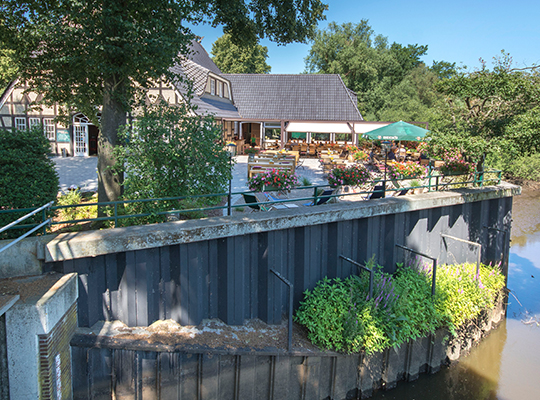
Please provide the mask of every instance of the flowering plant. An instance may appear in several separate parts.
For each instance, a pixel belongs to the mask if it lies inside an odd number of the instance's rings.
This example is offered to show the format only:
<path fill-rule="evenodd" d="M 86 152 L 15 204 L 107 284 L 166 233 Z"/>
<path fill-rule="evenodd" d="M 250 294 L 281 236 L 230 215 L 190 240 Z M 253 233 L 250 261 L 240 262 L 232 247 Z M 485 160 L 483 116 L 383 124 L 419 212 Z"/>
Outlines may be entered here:
<path fill-rule="evenodd" d="M 290 191 L 292 187 L 298 184 L 298 180 L 296 175 L 286 170 L 271 169 L 262 174 L 260 174 L 248 179 L 248 186 L 251 191 L 263 191 L 265 187 L 272 187 L 281 191 Z"/>
<path fill-rule="evenodd" d="M 367 182 L 369 178 L 369 174 L 367 170 L 364 166 L 360 165 L 352 165 L 348 167 L 339 167 L 335 168 L 329 173 L 328 178 L 329 185 L 332 187 L 342 186 L 343 185 L 358 186 L 363 184 Z"/>
<path fill-rule="evenodd" d="M 353 153 L 353 157 L 355 161 L 361 161 L 365 160 L 369 157 L 368 154 L 361 150 L 357 150 L 357 151 Z"/>
<path fill-rule="evenodd" d="M 445 175 L 460 175 L 471 174 L 474 170 L 475 167 L 473 163 L 469 163 L 459 156 L 455 156 L 445 160 L 441 168 L 441 172 Z"/>
<path fill-rule="evenodd" d="M 347 145 L 346 147 L 346 151 L 347 151 L 351 154 L 352 154 L 358 151 L 359 150 L 357 146 L 353 145 Z"/>
<path fill-rule="evenodd" d="M 421 178 L 425 176 L 427 172 L 427 168 L 421 165 L 418 162 L 409 161 L 401 163 L 389 163 L 387 169 L 390 179 L 409 178 Z"/>

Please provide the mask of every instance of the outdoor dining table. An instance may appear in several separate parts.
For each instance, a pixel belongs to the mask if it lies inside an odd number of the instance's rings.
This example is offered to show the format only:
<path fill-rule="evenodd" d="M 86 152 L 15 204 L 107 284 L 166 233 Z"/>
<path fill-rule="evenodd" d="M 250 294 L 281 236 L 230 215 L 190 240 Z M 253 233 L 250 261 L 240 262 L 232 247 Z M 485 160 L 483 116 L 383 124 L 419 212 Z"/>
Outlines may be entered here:
<path fill-rule="evenodd" d="M 274 169 L 279 170 L 285 170 L 294 173 L 295 171 L 295 165 L 294 160 L 289 160 L 275 161 L 271 159 L 265 159 L 257 158 L 252 161 L 248 161 L 248 178 L 252 178 L 256 174 L 264 173 L 268 170 Z"/>
<path fill-rule="evenodd" d="M 280 156 L 289 157 L 293 157 L 295 158 L 295 162 L 297 165 L 299 158 L 300 152 L 298 151 L 282 151 L 272 150 L 268 150 L 261 154 L 265 155 L 268 154 L 268 155 L 272 155 L 280 157 Z"/>

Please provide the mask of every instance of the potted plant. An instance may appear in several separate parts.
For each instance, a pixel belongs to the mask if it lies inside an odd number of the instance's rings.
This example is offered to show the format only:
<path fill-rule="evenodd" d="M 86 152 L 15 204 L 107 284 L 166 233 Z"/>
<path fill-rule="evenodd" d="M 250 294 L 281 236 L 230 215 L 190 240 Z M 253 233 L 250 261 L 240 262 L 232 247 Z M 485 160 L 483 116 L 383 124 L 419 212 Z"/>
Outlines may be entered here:
<path fill-rule="evenodd" d="M 346 186 L 359 186 L 365 183 L 369 180 L 369 173 L 366 168 L 362 165 L 352 165 L 347 167 L 338 167 L 331 170 L 328 176 L 328 182 L 331 187 Z"/>
<path fill-rule="evenodd" d="M 264 191 L 266 190 L 270 191 L 274 190 L 285 191 L 290 191 L 295 186 L 299 184 L 296 175 L 286 170 L 272 169 L 248 179 L 248 186 L 251 191 Z"/>

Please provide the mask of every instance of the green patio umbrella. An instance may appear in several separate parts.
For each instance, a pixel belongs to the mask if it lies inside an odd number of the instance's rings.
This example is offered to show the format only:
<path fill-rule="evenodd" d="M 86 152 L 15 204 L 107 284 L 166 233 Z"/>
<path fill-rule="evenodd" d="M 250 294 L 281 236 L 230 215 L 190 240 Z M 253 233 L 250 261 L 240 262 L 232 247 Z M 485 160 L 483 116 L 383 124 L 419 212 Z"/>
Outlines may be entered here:
<path fill-rule="evenodd" d="M 364 133 L 362 137 L 374 140 L 385 140 L 408 141 L 421 141 L 424 137 L 428 130 L 416 126 L 402 121 L 399 121 L 383 127 Z"/>

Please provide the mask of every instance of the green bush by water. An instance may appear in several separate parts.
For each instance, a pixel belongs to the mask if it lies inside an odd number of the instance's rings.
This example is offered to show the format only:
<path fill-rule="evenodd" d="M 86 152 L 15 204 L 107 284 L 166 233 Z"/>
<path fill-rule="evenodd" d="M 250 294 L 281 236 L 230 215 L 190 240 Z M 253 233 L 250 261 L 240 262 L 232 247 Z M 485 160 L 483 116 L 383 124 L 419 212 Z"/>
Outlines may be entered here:
<path fill-rule="evenodd" d="M 417 266 L 399 267 L 395 275 L 383 273 L 380 266 L 375 268 L 373 299 L 368 298 L 369 288 L 368 273 L 364 273 L 360 276 L 352 276 L 344 280 L 323 278 L 312 291 L 306 291 L 304 300 L 294 318 L 308 329 L 308 336 L 311 341 L 322 348 L 351 353 L 364 350 L 368 353 L 379 351 L 434 332 L 437 328 L 446 327 L 453 333 L 468 321 L 478 316 L 482 310 L 493 307 L 498 294 L 504 286 L 504 277 L 497 267 L 481 265 L 479 277 L 475 276 L 475 265 L 471 264 L 461 265 L 440 265 L 437 270 L 437 289 L 435 297 L 431 297 L 431 272 L 430 267 Z"/>

